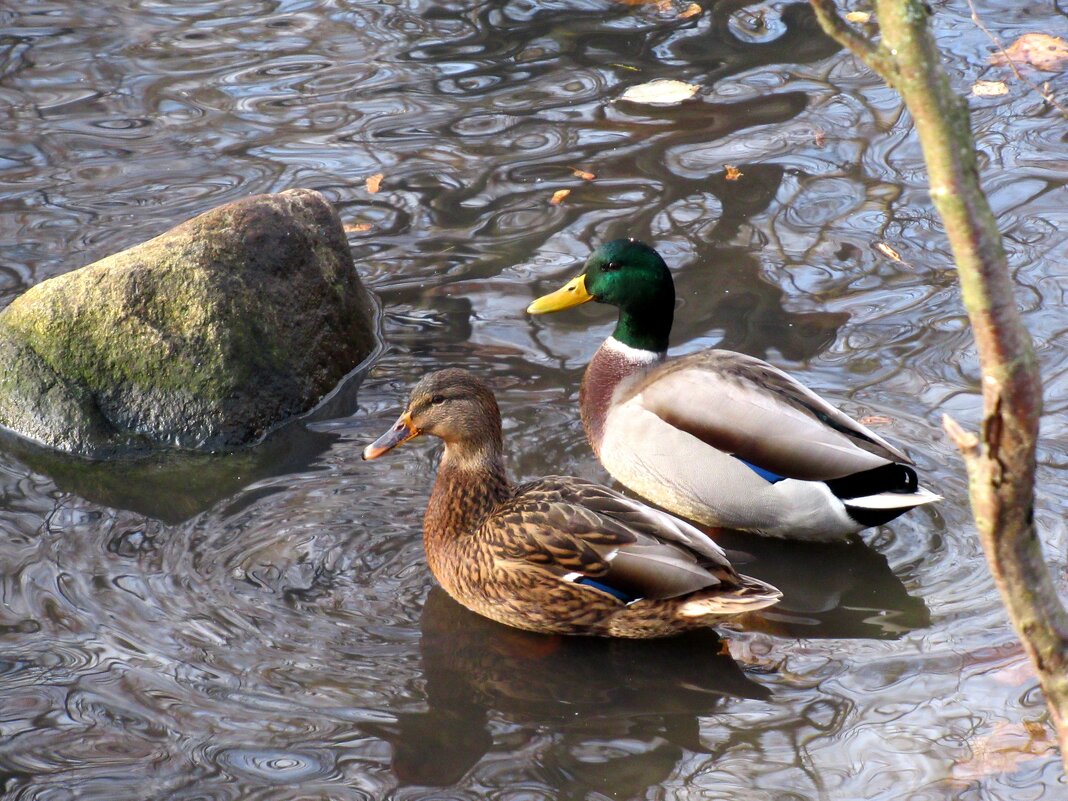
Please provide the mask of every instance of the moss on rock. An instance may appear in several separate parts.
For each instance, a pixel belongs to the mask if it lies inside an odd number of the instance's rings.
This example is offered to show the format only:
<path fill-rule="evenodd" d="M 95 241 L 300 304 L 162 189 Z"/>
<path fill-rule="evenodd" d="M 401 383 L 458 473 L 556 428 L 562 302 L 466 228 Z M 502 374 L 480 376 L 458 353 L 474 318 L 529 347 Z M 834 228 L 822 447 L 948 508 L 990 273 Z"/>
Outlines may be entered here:
<path fill-rule="evenodd" d="M 254 196 L 204 213 L 156 238 L 88 266 L 35 285 L 0 313 L 0 424 L 60 450 L 96 456 L 145 445 L 216 451 L 253 442 L 281 420 L 309 409 L 374 348 L 373 306 L 359 279 L 337 214 L 320 194 L 307 190 L 289 190 L 278 194 Z"/>

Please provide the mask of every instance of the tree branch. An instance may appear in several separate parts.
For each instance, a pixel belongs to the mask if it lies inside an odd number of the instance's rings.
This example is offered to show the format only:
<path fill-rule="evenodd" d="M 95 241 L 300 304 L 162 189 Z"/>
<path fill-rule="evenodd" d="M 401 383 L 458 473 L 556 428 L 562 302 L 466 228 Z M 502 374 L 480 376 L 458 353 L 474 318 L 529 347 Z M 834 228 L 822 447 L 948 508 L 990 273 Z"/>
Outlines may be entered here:
<path fill-rule="evenodd" d="M 953 92 L 926 22 L 930 11 L 922 0 L 874 0 L 882 37 L 878 51 L 890 64 L 889 70 L 871 59 L 872 44 L 855 42 L 857 34 L 838 17 L 830 0 L 810 0 L 826 32 L 859 56 L 899 91 L 912 117 L 928 169 L 931 198 L 942 219 L 951 246 L 982 369 L 984 419 L 979 436 L 967 432 L 948 417 L 943 421 L 948 435 L 959 447 L 967 468 L 973 515 L 986 557 L 1010 619 L 1034 665 L 1057 729 L 1063 758 L 1068 769 L 1068 616 L 1053 585 L 1033 523 L 1035 453 L 1042 403 L 1040 377 L 1031 339 L 1023 324 L 1014 298 L 1014 287 L 996 220 L 982 191 L 966 102 Z"/>
<path fill-rule="evenodd" d="M 810 0 L 811 5 L 825 33 L 852 53 L 870 68 L 891 83 L 894 67 L 888 53 L 851 27 L 838 13 L 833 0 Z"/>

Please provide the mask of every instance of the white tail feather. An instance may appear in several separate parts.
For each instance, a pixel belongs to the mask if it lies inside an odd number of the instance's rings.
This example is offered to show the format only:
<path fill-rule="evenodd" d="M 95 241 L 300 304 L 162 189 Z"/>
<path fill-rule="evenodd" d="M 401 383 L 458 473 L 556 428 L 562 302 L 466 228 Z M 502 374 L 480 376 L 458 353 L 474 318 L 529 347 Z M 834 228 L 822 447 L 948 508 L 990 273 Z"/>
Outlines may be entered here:
<path fill-rule="evenodd" d="M 906 509 L 941 500 L 942 497 L 922 488 L 913 493 L 895 493 L 889 492 L 854 498 L 842 499 L 842 503 L 848 507 L 864 509 L 895 509 L 899 508 Z"/>

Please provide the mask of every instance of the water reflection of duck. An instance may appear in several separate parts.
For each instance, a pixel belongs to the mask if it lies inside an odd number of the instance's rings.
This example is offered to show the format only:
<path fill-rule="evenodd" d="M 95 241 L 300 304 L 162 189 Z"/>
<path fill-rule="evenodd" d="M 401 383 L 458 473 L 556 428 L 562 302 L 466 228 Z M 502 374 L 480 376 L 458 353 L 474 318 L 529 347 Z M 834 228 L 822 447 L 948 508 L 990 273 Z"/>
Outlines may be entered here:
<path fill-rule="evenodd" d="M 609 473 L 624 485 L 673 512 L 706 524 L 802 540 L 838 540 L 869 526 L 882 524 L 917 506 L 940 499 L 920 486 L 908 456 L 770 364 L 736 352 L 711 349 L 666 361 L 666 353 L 674 312 L 674 284 L 668 268 L 656 250 L 632 239 L 618 239 L 598 247 L 586 262 L 584 272 L 559 290 L 531 303 L 530 313 L 556 311 L 593 300 L 619 307 L 619 318 L 612 336 L 601 346 L 586 369 L 580 398 L 582 418 L 589 442 Z"/>
<path fill-rule="evenodd" d="M 848 542 L 809 543 L 774 540 L 733 531 L 720 531 L 716 541 L 735 555 L 745 553 L 744 570 L 772 583 L 783 591 L 784 597 L 778 605 L 746 620 L 746 628 L 786 637 L 896 639 L 910 631 L 929 627 L 930 613 L 922 598 L 912 596 L 881 553 L 870 547 L 855 535 Z"/>
<path fill-rule="evenodd" d="M 365 460 L 376 458 L 402 443 L 424 433 L 442 438 L 446 445 L 424 520 L 424 543 L 429 567 L 446 591 L 471 610 L 508 625 L 540 632 L 641 638 L 665 636 L 773 605 L 782 596 L 774 587 L 736 573 L 721 549 L 707 535 L 690 525 L 607 488 L 580 478 L 551 476 L 513 488 L 504 471 L 501 420 L 495 397 L 485 384 L 469 372 L 455 369 L 434 372 L 419 381 L 395 426 L 363 451 Z"/>
<path fill-rule="evenodd" d="M 442 786 L 457 783 L 494 745 L 488 721 L 503 715 L 516 720 L 557 723 L 564 751 L 573 735 L 568 727 L 580 728 L 576 736 L 608 740 L 619 738 L 651 744 L 649 748 L 615 754 L 616 773 L 628 774 L 627 768 L 664 763 L 664 775 L 639 771 L 646 783 L 638 791 L 667 777 L 685 751 L 702 752 L 698 717 L 722 711 L 732 699 L 767 699 L 771 691 L 749 679 L 725 652 L 716 633 L 705 628 L 665 640 L 643 641 L 598 638 L 549 637 L 508 628 L 470 613 L 435 587 L 428 596 L 421 619 L 421 644 L 427 711 L 398 714 L 396 722 L 365 726 L 366 731 L 391 743 L 393 772 L 406 784 Z M 556 761 L 567 761 L 566 755 L 555 754 Z"/>

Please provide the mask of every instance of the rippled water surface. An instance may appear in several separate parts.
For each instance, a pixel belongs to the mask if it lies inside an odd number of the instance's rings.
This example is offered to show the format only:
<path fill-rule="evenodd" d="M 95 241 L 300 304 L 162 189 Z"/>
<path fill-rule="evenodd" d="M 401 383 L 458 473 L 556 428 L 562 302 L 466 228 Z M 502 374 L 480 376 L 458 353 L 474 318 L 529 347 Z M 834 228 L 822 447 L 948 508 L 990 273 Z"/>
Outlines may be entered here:
<path fill-rule="evenodd" d="M 55 458 L 8 437 L 0 446 L 0 792 L 9 799 L 632 799 L 1054 799 L 1066 795 L 1042 700 L 1001 608 L 970 523 L 960 462 L 940 431 L 943 411 L 974 427 L 979 415 L 975 356 L 947 248 L 927 196 L 921 155 L 897 96 L 820 36 L 805 5 L 701 0 L 702 13 L 680 18 L 688 3 L 221 0 L 30 1 L 0 7 L 0 305 L 36 283 L 146 239 L 203 210 L 250 194 L 300 186 L 321 190 L 341 209 L 361 275 L 383 302 L 384 355 L 329 406 L 249 452 L 207 458 L 93 466 Z M 606 479 L 582 438 L 575 405 L 581 371 L 612 320 L 603 306 L 532 320 L 522 312 L 529 299 L 569 278 L 593 245 L 621 234 L 653 240 L 676 272 L 680 298 L 673 347 L 684 352 L 720 343 L 780 364 L 854 415 L 883 418 L 878 431 L 910 448 L 929 486 L 947 499 L 839 546 L 799 547 L 734 535 L 727 544 L 754 554 L 746 570 L 782 586 L 787 600 L 751 629 L 644 643 L 552 639 L 507 630 L 467 613 L 434 588 L 423 559 L 419 528 L 436 455 L 428 442 L 367 465 L 359 449 L 393 420 L 407 387 L 430 368 L 458 364 L 485 373 L 501 396 L 513 474 L 522 479 L 559 471 Z M 1065 568 L 1068 364 L 1065 345 L 1066 122 L 1013 81 L 1006 97 L 970 100 L 986 178 L 1048 382 L 1037 517 L 1058 577 Z M 975 79 L 1010 77 L 984 64 L 991 47 L 959 0 L 932 3 L 946 63 L 962 94 Z M 1026 31 L 1065 31 L 1066 19 L 1051 3 L 984 2 L 986 22 L 1007 41 Z M 626 87 L 656 78 L 686 79 L 704 87 L 696 99 L 672 108 L 618 101 Z M 385 175 L 376 195 L 363 182 L 375 172 Z M 736 183 L 723 178 L 728 163 L 744 173 Z M 1065 78 L 1039 74 L 1062 94 Z"/>

